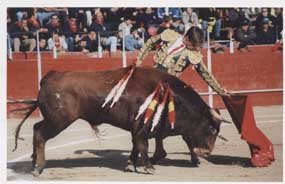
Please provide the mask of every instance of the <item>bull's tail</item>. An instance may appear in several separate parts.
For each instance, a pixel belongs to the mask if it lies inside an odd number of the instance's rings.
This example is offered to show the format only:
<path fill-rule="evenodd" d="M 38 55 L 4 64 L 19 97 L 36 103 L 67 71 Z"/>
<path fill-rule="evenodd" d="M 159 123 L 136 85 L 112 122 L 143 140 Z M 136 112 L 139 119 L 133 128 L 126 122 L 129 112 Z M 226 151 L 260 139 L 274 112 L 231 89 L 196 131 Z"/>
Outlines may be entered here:
<path fill-rule="evenodd" d="M 21 127 L 25 121 L 35 110 L 38 106 L 38 101 L 34 100 L 31 100 L 27 101 L 21 101 L 9 102 L 12 103 L 24 103 L 29 104 L 32 106 L 25 108 L 19 109 L 15 109 L 11 111 L 19 111 L 28 110 L 30 111 L 26 112 L 25 116 L 18 126 L 17 127 L 15 133 L 15 146 L 13 150 L 12 149 L 13 153 L 17 148 L 19 136 L 19 134 Z"/>

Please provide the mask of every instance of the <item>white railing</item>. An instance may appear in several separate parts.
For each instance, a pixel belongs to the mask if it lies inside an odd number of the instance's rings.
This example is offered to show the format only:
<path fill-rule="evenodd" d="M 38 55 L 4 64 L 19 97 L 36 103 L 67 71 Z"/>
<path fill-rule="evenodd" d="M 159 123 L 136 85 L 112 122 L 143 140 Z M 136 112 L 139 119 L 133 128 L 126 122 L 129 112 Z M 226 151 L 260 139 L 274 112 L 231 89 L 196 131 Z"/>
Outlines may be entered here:
<path fill-rule="evenodd" d="M 123 67 L 127 67 L 127 60 L 125 46 L 125 29 L 123 29 L 122 34 L 122 65 Z"/>
<path fill-rule="evenodd" d="M 210 41 L 210 34 L 208 30 L 207 32 L 207 64 L 208 70 L 211 74 L 212 72 L 212 60 L 211 56 Z M 213 95 L 211 93 L 213 92 L 212 88 L 208 85 L 208 93 L 209 91 L 208 103 L 211 108 L 213 107 Z"/>
<path fill-rule="evenodd" d="M 41 57 L 39 43 L 39 32 L 38 30 L 36 35 L 37 43 L 37 61 L 38 77 L 38 88 L 40 91 L 40 82 L 42 78 L 42 70 Z"/>
<path fill-rule="evenodd" d="M 230 93 L 235 94 L 242 94 L 257 93 L 261 93 L 276 92 L 283 92 L 283 88 L 276 88 L 274 89 L 266 89 L 246 90 L 233 91 L 229 91 Z M 210 92 L 212 93 L 206 92 L 199 92 L 199 95 L 204 96 L 213 95 L 217 95 L 217 93 L 215 92 Z"/>

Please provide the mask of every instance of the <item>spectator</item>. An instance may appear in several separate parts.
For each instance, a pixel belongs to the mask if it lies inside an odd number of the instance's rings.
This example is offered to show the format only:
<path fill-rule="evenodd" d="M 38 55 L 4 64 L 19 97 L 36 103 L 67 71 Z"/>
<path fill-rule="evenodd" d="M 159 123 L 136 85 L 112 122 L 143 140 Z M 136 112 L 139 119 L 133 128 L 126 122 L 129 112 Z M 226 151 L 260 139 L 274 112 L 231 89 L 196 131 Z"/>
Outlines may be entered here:
<path fill-rule="evenodd" d="M 158 8 L 157 11 L 157 15 L 160 20 L 163 20 L 164 16 L 171 16 L 172 18 L 181 19 L 182 17 L 182 12 L 180 8 L 170 7 L 172 8 Z"/>
<path fill-rule="evenodd" d="M 272 16 L 269 12 L 269 8 L 263 8 L 262 7 L 261 12 L 256 19 L 256 32 L 261 31 L 263 28 L 263 20 L 264 18 L 268 18 L 269 22 L 269 26 L 272 27 L 276 24 L 275 21 L 275 17 Z"/>
<path fill-rule="evenodd" d="M 149 25 L 155 23 L 157 19 L 157 17 L 154 12 L 152 8 L 147 8 L 143 11 L 144 10 L 140 11 L 139 10 L 138 16 L 137 14 L 138 20 L 135 22 L 137 22 L 137 26 L 140 27 L 145 27 L 143 28 L 148 29 Z"/>
<path fill-rule="evenodd" d="M 106 20 L 105 22 L 109 24 L 113 24 L 112 27 L 114 27 L 118 28 L 119 25 L 121 21 L 120 18 L 122 17 L 121 13 L 120 8 L 114 7 L 112 8 L 110 8 L 106 9 Z"/>
<path fill-rule="evenodd" d="M 257 16 L 260 12 L 259 13 L 259 8 L 243 8 L 244 14 L 245 14 L 245 18 L 247 18 L 250 22 L 254 23 L 256 20 Z"/>
<path fill-rule="evenodd" d="M 55 8 L 36 8 L 36 16 L 40 23 L 42 27 L 43 25 L 44 27 L 44 22 L 47 22 L 52 15 L 57 14 L 54 9 Z"/>
<path fill-rule="evenodd" d="M 105 26 L 103 14 L 99 13 L 98 12 L 95 16 L 95 20 L 91 25 L 90 29 L 96 32 L 96 33 L 100 33 L 101 39 L 101 43 L 104 47 L 109 46 L 111 52 L 116 52 L 117 48 L 117 37 L 112 34 L 106 25 Z"/>
<path fill-rule="evenodd" d="M 133 26 L 133 22 L 134 22 L 131 18 L 130 16 L 126 16 L 125 18 L 124 16 L 124 20 L 121 24 L 120 23 L 118 28 L 119 34 L 118 32 L 119 39 L 122 39 L 123 35 L 123 32 L 121 31 L 124 31 L 125 36 L 128 35 L 132 34 L 131 33 L 131 29 Z"/>
<path fill-rule="evenodd" d="M 86 41 L 86 48 L 84 48 L 90 52 L 93 52 L 98 51 L 98 42 L 96 32 L 94 30 L 90 30 L 89 34 L 87 34 L 89 35 L 85 37 L 81 40 Z M 81 44 L 85 44 L 83 43 L 85 42 L 81 43 Z"/>
<path fill-rule="evenodd" d="M 176 31 L 181 34 L 184 34 L 184 31 L 185 27 L 183 23 L 182 24 L 182 19 L 174 18 L 173 17 L 173 21 L 172 25 L 175 31 Z"/>
<path fill-rule="evenodd" d="M 158 28 L 157 34 L 163 33 L 162 32 L 166 29 L 171 29 L 175 30 L 175 27 L 173 25 L 173 21 L 172 17 L 168 16 L 164 16 L 163 21 L 160 25 L 159 30 Z"/>
<path fill-rule="evenodd" d="M 39 41 L 39 47 L 40 51 L 48 51 L 47 44 L 46 40 L 43 38 L 42 37 Z M 37 49 L 35 46 L 34 51 L 37 51 Z"/>
<path fill-rule="evenodd" d="M 32 14 L 28 20 L 28 23 L 34 27 L 35 29 L 39 30 L 41 28 L 40 23 L 38 19 L 36 19 L 36 17 L 33 13 L 33 16 Z"/>
<path fill-rule="evenodd" d="M 75 51 L 80 52 L 86 53 L 90 52 L 87 48 L 87 41 L 82 39 L 83 40 L 79 40 L 78 42 L 79 43 L 75 45 Z"/>
<path fill-rule="evenodd" d="M 70 17 L 65 23 L 64 29 L 64 33 L 66 40 L 66 42 L 68 46 L 68 51 L 74 51 L 74 41 L 75 37 L 78 33 L 80 31 L 79 28 L 79 23 L 77 21 L 76 17 L 74 16 Z"/>
<path fill-rule="evenodd" d="M 246 48 L 247 45 L 251 45 L 255 44 L 256 34 L 252 28 L 251 28 L 249 24 L 249 20 L 248 19 L 244 19 L 242 22 L 241 26 L 238 29 L 236 33 L 236 38 L 240 43 L 240 47 L 241 49 Z"/>
<path fill-rule="evenodd" d="M 276 41 L 276 36 L 275 32 L 273 28 L 269 26 L 269 20 L 268 18 L 264 18 L 263 20 L 262 29 L 257 32 L 257 36 L 256 43 L 259 44 L 274 44 Z"/>
<path fill-rule="evenodd" d="M 199 11 L 199 16 L 202 20 L 202 29 L 204 34 L 204 38 L 206 41 L 207 37 L 207 32 L 212 33 L 214 29 L 214 34 L 215 38 L 219 38 L 220 37 L 221 25 L 221 20 L 219 14 L 215 8 L 200 8 Z"/>
<path fill-rule="evenodd" d="M 185 29 L 185 33 L 191 28 L 189 27 L 196 26 L 197 26 L 201 28 L 201 25 L 199 23 L 198 16 L 196 12 L 194 12 L 192 8 L 186 8 L 186 9 L 182 14 L 182 21 L 185 26 L 184 31 Z"/>
<path fill-rule="evenodd" d="M 46 27 L 48 31 L 48 35 L 47 33 L 46 38 L 47 40 L 51 38 L 53 34 L 53 33 L 57 33 L 61 32 L 59 33 L 63 32 L 62 29 L 59 19 L 57 15 L 53 15 L 52 14 L 50 23 L 47 24 Z"/>
<path fill-rule="evenodd" d="M 64 37 L 61 33 L 55 32 L 53 35 L 53 37 L 48 39 L 48 49 L 50 50 L 54 49 L 55 46 L 57 52 L 59 52 L 66 51 L 67 49 L 67 44 Z"/>
<path fill-rule="evenodd" d="M 125 36 L 125 46 L 126 50 L 131 51 L 135 51 L 133 50 L 139 49 L 143 46 L 143 42 L 144 42 L 142 38 L 139 36 L 138 31 L 136 28 L 132 27 L 131 32 L 131 34 Z"/>
<path fill-rule="evenodd" d="M 275 9 L 276 25 L 275 25 L 277 33 L 278 38 L 276 39 L 280 40 L 282 37 L 281 33 L 283 29 L 283 9 L 281 8 L 275 8 Z"/>
<path fill-rule="evenodd" d="M 17 21 L 20 22 L 23 18 L 24 17 L 30 17 L 31 14 L 33 14 L 34 10 L 33 8 L 17 8 L 13 9 L 15 10 L 17 18 Z"/>
<path fill-rule="evenodd" d="M 233 28 L 237 28 L 239 25 L 238 26 L 239 12 L 238 14 L 239 10 L 238 8 L 231 8 L 229 9 L 228 9 L 224 12 L 226 12 L 226 21 L 225 19 L 226 23 L 225 22 L 226 26 Z"/>
<path fill-rule="evenodd" d="M 68 10 L 67 8 L 60 8 L 50 7 L 48 8 L 39 8 L 35 11 L 37 12 L 36 15 L 38 20 L 40 21 L 41 25 L 42 26 L 43 26 L 47 23 L 50 23 L 46 21 L 48 21 L 52 15 L 57 15 L 60 20 L 62 21 L 60 21 L 62 28 L 64 25 L 64 23 L 67 18 Z"/>
<path fill-rule="evenodd" d="M 28 23 L 28 19 L 24 17 L 21 22 L 16 22 L 16 23 L 11 30 L 11 32 L 14 34 L 11 34 L 11 38 L 13 38 L 14 51 L 17 52 L 21 51 L 20 50 L 20 49 L 26 51 L 26 50 L 31 51 L 33 51 L 36 46 L 36 42 L 34 32 L 35 34 L 36 29 L 29 24 Z"/>

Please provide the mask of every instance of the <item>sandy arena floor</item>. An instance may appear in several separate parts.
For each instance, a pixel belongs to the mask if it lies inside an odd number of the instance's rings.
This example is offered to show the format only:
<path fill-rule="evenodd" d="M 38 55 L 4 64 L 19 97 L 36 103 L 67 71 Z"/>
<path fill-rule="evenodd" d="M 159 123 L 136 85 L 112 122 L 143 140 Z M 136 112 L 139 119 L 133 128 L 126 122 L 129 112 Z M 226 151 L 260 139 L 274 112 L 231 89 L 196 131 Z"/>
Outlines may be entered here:
<path fill-rule="evenodd" d="M 26 139 L 23 141 L 19 141 L 19 146 L 16 152 L 12 152 L 14 145 L 14 134 L 15 128 L 21 119 L 8 119 L 7 160 L 7 181 L 29 180 L 40 181 L 148 181 L 282 181 L 283 174 L 282 141 L 282 106 L 269 106 L 267 107 L 255 107 L 254 110 L 258 126 L 272 142 L 274 145 L 276 160 L 269 167 L 263 168 L 254 168 L 249 166 L 249 161 L 250 155 L 248 146 L 245 141 L 241 140 L 234 125 L 223 125 L 220 133 L 230 141 L 228 142 L 217 140 L 215 148 L 210 157 L 206 160 L 201 158 L 201 163 L 198 168 L 190 167 L 188 161 L 190 158 L 188 149 L 185 143 L 180 136 L 170 137 L 164 140 L 165 148 L 168 153 L 167 158 L 155 165 L 156 171 L 154 175 L 141 174 L 124 171 L 131 148 L 131 138 L 130 133 L 120 129 L 105 124 L 100 126 L 100 130 L 105 132 L 105 135 L 98 140 L 86 122 L 78 120 L 59 135 L 46 144 L 46 155 L 47 163 L 46 168 L 40 177 L 33 177 L 31 174 L 31 160 L 30 156 L 32 151 L 32 125 L 41 119 L 28 119 L 21 129 L 20 136 Z M 154 146 L 154 140 L 150 140 L 150 146 L 149 155 L 152 155 Z M 230 118 L 226 112 L 222 111 L 223 117 Z"/>

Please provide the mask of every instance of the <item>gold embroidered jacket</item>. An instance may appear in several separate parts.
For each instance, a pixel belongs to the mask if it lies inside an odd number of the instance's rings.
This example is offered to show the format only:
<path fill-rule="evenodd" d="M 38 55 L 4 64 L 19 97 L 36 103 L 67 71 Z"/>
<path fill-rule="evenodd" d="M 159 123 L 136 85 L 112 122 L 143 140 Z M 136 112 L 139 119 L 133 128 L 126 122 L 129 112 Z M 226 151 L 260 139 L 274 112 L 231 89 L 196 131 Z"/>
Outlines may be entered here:
<path fill-rule="evenodd" d="M 182 46 L 182 42 L 183 36 L 174 31 L 170 29 L 168 29 L 159 34 L 151 37 L 147 41 L 143 47 L 140 51 L 137 57 L 137 61 L 141 62 L 155 46 L 159 45 L 159 47 L 156 51 L 154 57 L 155 67 L 159 69 L 164 70 L 173 75 L 178 77 L 187 66 L 191 64 L 194 65 L 195 69 L 207 84 L 216 92 L 221 95 L 225 93 L 225 91 L 217 81 L 214 77 L 207 69 L 202 60 L 202 54 L 197 51 L 192 51 Z"/>

